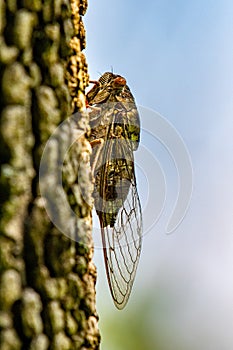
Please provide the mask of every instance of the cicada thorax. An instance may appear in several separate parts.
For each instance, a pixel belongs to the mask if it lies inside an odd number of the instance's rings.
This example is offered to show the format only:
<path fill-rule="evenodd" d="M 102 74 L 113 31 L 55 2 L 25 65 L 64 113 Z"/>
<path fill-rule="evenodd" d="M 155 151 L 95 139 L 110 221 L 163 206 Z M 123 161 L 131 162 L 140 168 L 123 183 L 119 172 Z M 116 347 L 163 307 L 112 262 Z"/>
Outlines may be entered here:
<path fill-rule="evenodd" d="M 131 146 L 133 151 L 137 150 L 140 140 L 140 123 L 138 113 L 134 102 L 109 102 L 111 101 L 105 103 L 96 105 L 96 107 L 89 113 L 90 119 L 90 124 L 91 130 L 89 138 L 90 141 L 100 138 L 106 140 L 120 137 L 132 142 Z M 118 130 L 121 130 L 120 136 Z M 119 128 L 116 127 L 118 124 Z"/>

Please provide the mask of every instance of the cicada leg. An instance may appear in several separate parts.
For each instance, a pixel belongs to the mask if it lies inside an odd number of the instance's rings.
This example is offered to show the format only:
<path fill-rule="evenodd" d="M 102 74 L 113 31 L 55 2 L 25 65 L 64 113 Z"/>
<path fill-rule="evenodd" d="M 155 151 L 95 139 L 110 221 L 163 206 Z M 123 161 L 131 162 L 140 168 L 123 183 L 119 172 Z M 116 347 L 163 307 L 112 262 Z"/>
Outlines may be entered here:
<path fill-rule="evenodd" d="M 89 83 L 94 84 L 99 86 L 100 84 L 100 82 L 96 80 L 89 80 Z"/>

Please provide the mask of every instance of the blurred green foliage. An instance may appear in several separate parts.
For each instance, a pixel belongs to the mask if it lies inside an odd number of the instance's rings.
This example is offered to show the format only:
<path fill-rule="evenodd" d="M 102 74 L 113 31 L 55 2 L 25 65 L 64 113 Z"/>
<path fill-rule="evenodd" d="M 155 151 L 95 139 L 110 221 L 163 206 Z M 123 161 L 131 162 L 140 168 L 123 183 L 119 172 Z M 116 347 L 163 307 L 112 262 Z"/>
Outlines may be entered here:
<path fill-rule="evenodd" d="M 155 310 L 154 302 L 157 297 L 154 293 L 151 293 L 151 297 L 145 299 L 145 295 L 141 295 L 140 302 L 136 303 L 132 306 L 128 305 L 124 311 L 117 311 L 109 309 L 107 310 L 107 314 L 101 322 L 101 313 L 100 316 L 100 329 L 102 337 L 101 348 L 103 350 L 152 350 L 166 350 L 162 344 L 161 337 L 161 327 L 156 328 L 156 324 L 158 319 L 158 315 L 153 315 L 153 310 Z"/>

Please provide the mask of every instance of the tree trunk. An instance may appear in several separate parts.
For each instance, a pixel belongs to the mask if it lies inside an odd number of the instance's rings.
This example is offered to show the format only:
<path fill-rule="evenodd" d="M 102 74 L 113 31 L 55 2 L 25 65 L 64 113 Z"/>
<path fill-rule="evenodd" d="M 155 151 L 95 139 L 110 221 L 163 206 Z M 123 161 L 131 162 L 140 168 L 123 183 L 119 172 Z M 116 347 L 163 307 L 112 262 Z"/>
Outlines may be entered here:
<path fill-rule="evenodd" d="M 81 51 L 85 46 L 85 34 L 81 17 L 85 13 L 87 5 L 86 0 L 24 0 L 18 1 L 0 0 L 0 77 L 1 81 L 0 104 L 1 111 L 0 128 L 0 160 L 1 164 L 0 187 L 0 209 L 1 213 L 0 232 L 0 327 L 1 334 L 0 345 L 1 350 L 15 349 L 99 349 L 100 338 L 97 323 L 98 318 L 95 305 L 95 291 L 96 271 L 92 261 L 93 250 L 91 212 L 91 202 L 92 190 L 90 162 L 90 147 L 85 137 L 85 133 L 88 128 L 88 117 L 85 113 L 85 97 L 84 90 L 88 82 L 87 67 L 84 55 Z M 44 157 L 44 167 L 40 167 L 41 157 L 47 141 L 58 125 L 73 113 L 79 111 L 75 119 L 71 121 L 51 143 Z M 55 222 L 58 218 L 66 228 L 72 226 L 72 234 L 62 233 L 52 222 L 46 212 L 45 207 L 50 208 L 56 198 L 61 205 L 55 208 L 56 213 Z M 59 194 L 63 191 L 67 201 L 75 213 L 72 217 L 63 210 L 63 203 L 59 202 Z M 72 142 L 75 134 L 79 136 L 65 159 L 61 159 L 61 150 Z M 62 164 L 62 184 L 54 173 Z M 41 196 L 40 191 L 45 192 L 45 197 Z"/>

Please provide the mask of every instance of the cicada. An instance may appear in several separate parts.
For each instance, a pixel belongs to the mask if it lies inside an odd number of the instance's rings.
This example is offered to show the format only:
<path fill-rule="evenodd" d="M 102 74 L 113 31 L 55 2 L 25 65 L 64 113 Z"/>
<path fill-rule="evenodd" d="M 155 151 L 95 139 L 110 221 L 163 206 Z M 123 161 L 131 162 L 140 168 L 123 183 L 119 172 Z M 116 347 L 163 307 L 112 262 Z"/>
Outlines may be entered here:
<path fill-rule="evenodd" d="M 94 204 L 100 223 L 106 272 L 112 298 L 117 308 L 122 309 L 126 305 L 132 288 L 141 251 L 142 235 L 142 214 L 135 176 L 134 153 L 138 147 L 140 139 L 140 121 L 134 98 L 123 77 L 106 71 L 95 83 L 93 87 L 86 95 L 90 118 L 90 133 L 89 140 L 92 146 L 91 164 L 93 169 L 94 181 Z"/>

